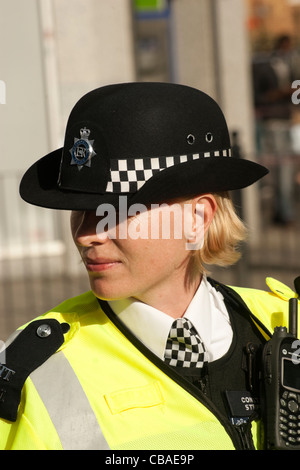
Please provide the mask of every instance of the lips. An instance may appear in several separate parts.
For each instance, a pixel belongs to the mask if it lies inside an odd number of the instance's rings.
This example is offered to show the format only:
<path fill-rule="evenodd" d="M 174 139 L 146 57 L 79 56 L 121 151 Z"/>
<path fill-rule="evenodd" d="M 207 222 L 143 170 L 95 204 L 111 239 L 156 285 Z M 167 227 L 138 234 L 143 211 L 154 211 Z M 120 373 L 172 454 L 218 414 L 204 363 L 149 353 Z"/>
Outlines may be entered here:
<path fill-rule="evenodd" d="M 120 261 L 116 260 L 109 259 L 103 258 L 92 258 L 94 259 L 88 258 L 84 258 L 84 263 L 86 267 L 87 270 L 93 272 L 99 272 L 107 270 L 112 268 L 115 267 L 121 263 Z"/>

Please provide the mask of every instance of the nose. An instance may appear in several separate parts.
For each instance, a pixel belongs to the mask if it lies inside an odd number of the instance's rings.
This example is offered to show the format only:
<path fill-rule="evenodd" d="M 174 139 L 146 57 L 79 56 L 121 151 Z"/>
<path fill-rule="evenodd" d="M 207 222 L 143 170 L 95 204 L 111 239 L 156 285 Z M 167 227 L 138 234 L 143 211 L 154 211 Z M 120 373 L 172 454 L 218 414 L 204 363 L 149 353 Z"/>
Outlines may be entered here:
<path fill-rule="evenodd" d="M 88 246 L 97 245 L 105 243 L 108 238 L 108 234 L 102 231 L 101 234 L 97 229 L 99 222 L 99 216 L 96 216 L 96 211 L 73 211 L 71 215 L 71 227 L 72 235 L 76 245 L 83 246 Z"/>

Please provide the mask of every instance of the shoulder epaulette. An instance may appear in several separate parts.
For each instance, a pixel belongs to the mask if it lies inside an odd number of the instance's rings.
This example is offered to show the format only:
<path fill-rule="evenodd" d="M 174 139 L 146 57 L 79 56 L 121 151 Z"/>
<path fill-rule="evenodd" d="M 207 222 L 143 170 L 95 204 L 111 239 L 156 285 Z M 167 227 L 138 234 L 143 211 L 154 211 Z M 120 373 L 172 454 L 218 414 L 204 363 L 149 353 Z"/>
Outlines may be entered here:
<path fill-rule="evenodd" d="M 41 365 L 61 347 L 64 342 L 64 334 L 67 333 L 70 327 L 67 323 L 60 323 L 54 319 L 45 318 L 45 319 L 33 321 L 20 332 L 15 338 L 0 354 L 0 417 L 13 422 L 16 421 L 19 406 L 21 398 L 21 391 L 28 376 Z"/>

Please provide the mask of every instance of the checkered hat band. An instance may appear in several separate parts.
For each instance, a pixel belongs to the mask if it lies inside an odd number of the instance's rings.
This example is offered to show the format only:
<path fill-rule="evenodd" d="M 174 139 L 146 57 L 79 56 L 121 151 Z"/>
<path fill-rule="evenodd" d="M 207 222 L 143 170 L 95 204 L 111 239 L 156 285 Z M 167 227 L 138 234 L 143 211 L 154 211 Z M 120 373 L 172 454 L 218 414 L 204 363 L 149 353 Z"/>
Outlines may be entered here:
<path fill-rule="evenodd" d="M 203 342 L 190 321 L 188 319 L 180 318 L 173 323 L 167 340 L 164 359 L 169 365 L 176 367 L 186 367 L 203 368 L 204 364 L 208 362 L 208 355 L 205 349 Z"/>
<path fill-rule="evenodd" d="M 110 180 L 108 181 L 106 191 L 116 193 L 132 193 L 138 191 L 143 185 L 148 180 L 157 173 L 163 170 L 182 163 L 188 162 L 202 158 L 215 157 L 231 157 L 231 149 L 193 154 L 180 155 L 165 157 L 146 158 L 113 159 L 111 161 Z"/>

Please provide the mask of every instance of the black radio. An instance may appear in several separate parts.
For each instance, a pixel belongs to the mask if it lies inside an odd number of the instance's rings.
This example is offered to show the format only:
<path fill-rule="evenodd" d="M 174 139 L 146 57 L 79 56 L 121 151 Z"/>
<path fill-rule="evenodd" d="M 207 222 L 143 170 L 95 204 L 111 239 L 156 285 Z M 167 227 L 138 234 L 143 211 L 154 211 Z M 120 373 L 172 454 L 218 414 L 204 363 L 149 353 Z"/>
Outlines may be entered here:
<path fill-rule="evenodd" d="M 275 328 L 273 336 L 265 345 L 262 352 L 262 381 L 261 406 L 265 437 L 265 448 L 271 450 L 300 450 L 300 342 L 297 338 L 297 323 L 298 301 L 295 297 L 289 300 L 289 330 L 285 327 L 280 326 Z"/>

